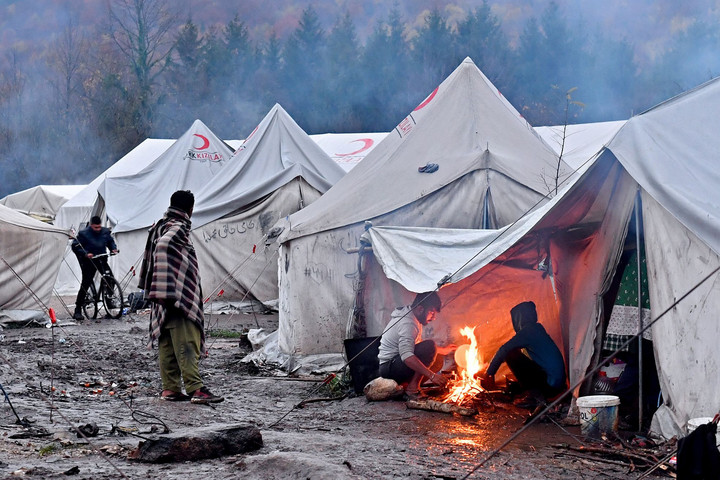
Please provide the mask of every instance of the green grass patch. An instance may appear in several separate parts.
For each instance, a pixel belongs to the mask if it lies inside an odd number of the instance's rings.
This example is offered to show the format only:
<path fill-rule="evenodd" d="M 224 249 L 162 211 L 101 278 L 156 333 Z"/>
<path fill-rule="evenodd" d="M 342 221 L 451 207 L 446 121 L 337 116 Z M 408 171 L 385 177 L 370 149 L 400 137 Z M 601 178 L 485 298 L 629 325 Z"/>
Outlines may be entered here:
<path fill-rule="evenodd" d="M 243 332 L 233 331 L 235 330 L 229 330 L 218 329 L 214 330 L 207 330 L 207 337 L 224 338 L 242 338 L 244 334 Z"/>
<path fill-rule="evenodd" d="M 56 444 L 55 443 L 51 443 L 41 448 L 38 453 L 41 457 L 42 456 L 48 455 L 55 452 L 59 450 L 60 447 Z"/>

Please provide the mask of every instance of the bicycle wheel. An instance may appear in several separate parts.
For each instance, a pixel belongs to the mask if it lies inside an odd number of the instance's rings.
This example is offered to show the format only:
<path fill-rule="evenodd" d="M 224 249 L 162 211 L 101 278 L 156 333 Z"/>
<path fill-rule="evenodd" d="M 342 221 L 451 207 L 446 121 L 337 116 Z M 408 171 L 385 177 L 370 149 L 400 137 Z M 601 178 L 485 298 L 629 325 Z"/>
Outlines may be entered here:
<path fill-rule="evenodd" d="M 94 284 L 91 284 L 89 288 L 85 291 L 85 300 L 82 309 L 86 318 L 91 319 L 96 319 L 98 311 L 98 303 L 96 290 Z"/>
<path fill-rule="evenodd" d="M 105 274 L 102 278 L 102 299 L 107 315 L 114 319 L 118 318 L 122 315 L 123 303 L 123 295 L 119 284 L 114 277 Z"/>

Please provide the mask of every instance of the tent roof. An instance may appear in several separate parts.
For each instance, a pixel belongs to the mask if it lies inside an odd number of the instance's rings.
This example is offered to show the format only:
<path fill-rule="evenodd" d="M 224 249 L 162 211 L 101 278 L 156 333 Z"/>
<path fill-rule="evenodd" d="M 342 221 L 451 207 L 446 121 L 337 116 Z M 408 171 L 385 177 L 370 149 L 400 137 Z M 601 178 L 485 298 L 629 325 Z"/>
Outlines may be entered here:
<path fill-rule="evenodd" d="M 120 177 L 107 177 L 98 187 L 98 194 L 104 199 L 107 216 L 115 224 L 114 233 L 149 227 L 167 210 L 170 197 L 174 191 L 181 189 L 200 190 L 222 167 L 232 154 L 232 149 L 220 139 L 200 120 L 195 120 L 191 127 L 164 152 L 138 173 Z"/>
<path fill-rule="evenodd" d="M 614 136 L 626 122 L 626 120 L 593 123 L 534 127 L 535 130 L 558 155 L 562 154 L 562 158 L 575 171 L 599 153 L 602 149 Z"/>
<path fill-rule="evenodd" d="M 325 192 L 345 174 L 344 170 L 339 166 L 306 134 L 280 105 L 275 104 L 212 182 L 208 183 L 196 193 L 196 202 L 193 214 L 193 223 L 195 227 L 201 226 L 247 205 L 271 193 L 297 177 L 302 177 L 314 188 L 320 192 Z"/>
<path fill-rule="evenodd" d="M 650 195 L 684 225 L 699 237 L 716 252 L 720 253 L 720 174 L 720 117 L 717 113 L 720 109 L 720 77 L 671 99 L 629 120 L 607 146 L 628 172 Z"/>
<path fill-rule="evenodd" d="M 283 233 L 282 241 L 361 222 L 398 209 L 448 185 L 469 172 L 483 169 L 496 171 L 526 189 L 545 195 L 549 190 L 544 180 L 555 177 L 558 157 L 470 60 L 466 58 L 456 70 L 409 115 L 361 162 L 317 201 L 289 218 L 290 230 Z M 420 174 L 417 168 L 433 162 L 440 167 L 434 174 Z M 560 178 L 565 178 L 573 171 L 563 162 L 560 166 Z"/>
<path fill-rule="evenodd" d="M 314 141 L 339 165 L 347 172 L 355 166 L 371 152 L 388 134 L 387 132 L 374 132 L 372 133 L 331 133 L 310 135 L 310 138 Z"/>
<path fill-rule="evenodd" d="M 39 185 L 9 195 L 0 200 L 0 204 L 19 211 L 26 214 L 51 218 L 54 217 L 60 207 L 71 198 L 83 189 L 86 185 Z"/>

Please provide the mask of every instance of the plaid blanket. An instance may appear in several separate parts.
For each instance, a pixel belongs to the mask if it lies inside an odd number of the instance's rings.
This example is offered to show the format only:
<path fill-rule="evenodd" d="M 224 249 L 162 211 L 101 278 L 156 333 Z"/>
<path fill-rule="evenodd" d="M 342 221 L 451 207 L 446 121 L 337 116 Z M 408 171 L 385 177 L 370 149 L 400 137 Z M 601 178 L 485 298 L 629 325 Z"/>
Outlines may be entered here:
<path fill-rule="evenodd" d="M 150 228 L 140 272 L 139 287 L 144 290 L 152 303 L 151 307 L 149 348 L 152 348 L 159 336 L 168 308 L 177 308 L 190 320 L 197 324 L 201 332 L 201 352 L 204 352 L 205 337 L 204 330 L 203 300 L 196 254 L 190 238 L 190 230 L 191 224 L 189 216 L 182 210 L 170 207 L 163 218 Z"/>

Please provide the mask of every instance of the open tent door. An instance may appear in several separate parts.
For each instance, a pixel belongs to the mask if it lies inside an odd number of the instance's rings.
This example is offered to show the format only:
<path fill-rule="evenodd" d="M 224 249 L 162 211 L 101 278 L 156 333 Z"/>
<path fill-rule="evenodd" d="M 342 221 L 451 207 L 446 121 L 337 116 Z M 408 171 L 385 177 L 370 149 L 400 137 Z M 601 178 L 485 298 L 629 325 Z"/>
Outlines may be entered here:
<path fill-rule="evenodd" d="M 602 296 L 609 289 L 623 245 L 636 189 L 635 183 L 610 155 L 599 159 L 583 177 L 568 190 L 511 226 L 497 231 L 477 230 L 415 229 L 412 238 L 408 233 L 412 228 L 406 227 L 391 239 L 393 227 L 371 228 L 368 233 L 374 250 L 366 265 L 364 305 L 368 335 L 378 335 L 387 322 L 391 309 L 408 301 L 414 292 L 433 290 L 446 274 L 450 274 L 448 283 L 439 290 L 444 306 L 438 321 L 425 330 L 440 343 L 466 343 L 459 332 L 463 326 L 474 326 L 482 361 L 487 362 L 502 344 L 513 335 L 509 309 L 522 302 L 532 300 L 537 306 L 539 320 L 562 351 L 567 363 L 570 383 L 574 384 L 583 378 L 594 357 L 597 326 L 603 314 Z M 475 234 L 475 241 L 458 239 Z"/>

